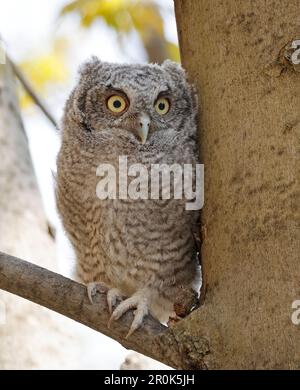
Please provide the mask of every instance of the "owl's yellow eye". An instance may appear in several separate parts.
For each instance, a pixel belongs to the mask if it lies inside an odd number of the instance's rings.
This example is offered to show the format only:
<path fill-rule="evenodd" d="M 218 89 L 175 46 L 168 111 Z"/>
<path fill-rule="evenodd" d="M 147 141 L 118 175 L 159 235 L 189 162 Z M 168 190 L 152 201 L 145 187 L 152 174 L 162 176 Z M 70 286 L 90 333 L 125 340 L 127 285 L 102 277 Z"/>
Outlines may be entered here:
<path fill-rule="evenodd" d="M 114 113 L 122 113 L 127 107 L 127 102 L 124 97 L 123 97 L 119 95 L 113 95 L 109 97 L 107 101 L 107 106 L 110 111 Z"/>
<path fill-rule="evenodd" d="M 156 111 L 161 115 L 163 115 L 167 114 L 170 108 L 170 103 L 168 99 L 163 97 L 161 98 L 160 98 L 156 101 L 155 106 Z"/>

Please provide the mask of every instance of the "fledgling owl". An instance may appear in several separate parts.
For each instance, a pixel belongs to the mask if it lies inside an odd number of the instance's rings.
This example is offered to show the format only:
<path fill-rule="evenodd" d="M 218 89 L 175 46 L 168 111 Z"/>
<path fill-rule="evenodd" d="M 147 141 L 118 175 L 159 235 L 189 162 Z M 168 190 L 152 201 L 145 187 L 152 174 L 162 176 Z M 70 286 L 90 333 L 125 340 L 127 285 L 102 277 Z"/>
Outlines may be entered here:
<path fill-rule="evenodd" d="M 79 81 L 66 103 L 63 122 L 62 143 L 57 162 L 57 204 L 64 226 L 76 252 L 78 275 L 88 287 L 90 300 L 97 289 L 97 283 L 105 284 L 109 289 L 107 296 L 108 307 L 112 315 L 111 320 L 116 320 L 130 309 L 135 309 L 134 317 L 129 334 L 139 327 L 148 311 L 163 323 L 174 316 L 174 303 L 182 291 L 195 291 L 199 286 L 200 273 L 194 236 L 199 211 L 186 211 L 186 199 L 163 199 L 161 195 L 156 199 L 99 199 L 95 193 L 99 178 L 96 174 L 99 164 L 110 164 L 119 172 L 119 156 L 127 156 L 129 165 L 135 163 L 144 164 L 148 169 L 153 164 L 196 164 L 198 160 L 197 131 L 196 123 L 197 101 L 193 88 L 188 84 L 184 70 L 177 64 L 167 60 L 161 65 L 130 65 L 106 63 L 94 57 L 81 67 Z"/>

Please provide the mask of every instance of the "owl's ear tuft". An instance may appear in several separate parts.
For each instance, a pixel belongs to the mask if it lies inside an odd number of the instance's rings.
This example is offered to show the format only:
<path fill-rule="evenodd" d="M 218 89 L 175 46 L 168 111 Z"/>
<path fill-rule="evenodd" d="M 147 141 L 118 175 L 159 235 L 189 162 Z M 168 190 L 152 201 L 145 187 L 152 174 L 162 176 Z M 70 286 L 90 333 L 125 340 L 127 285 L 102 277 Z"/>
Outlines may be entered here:
<path fill-rule="evenodd" d="M 162 63 L 162 68 L 168 72 L 172 77 L 174 79 L 183 80 L 181 79 L 186 79 L 186 73 L 185 71 L 180 64 L 175 62 L 168 59 Z"/>
<path fill-rule="evenodd" d="M 106 83 L 110 79 L 111 75 L 111 64 L 101 61 L 97 56 L 92 56 L 89 60 L 82 64 L 79 69 L 80 83 L 84 83 L 88 87 L 94 85 L 95 81 Z"/>
<path fill-rule="evenodd" d="M 82 64 L 79 68 L 79 75 L 83 78 L 88 76 L 92 74 L 96 71 L 104 64 L 98 57 L 94 56 L 91 57 L 91 58 Z"/>
<path fill-rule="evenodd" d="M 197 92 L 195 86 L 189 82 L 187 73 L 183 67 L 179 64 L 170 60 L 165 60 L 162 64 L 162 68 L 171 76 L 172 80 L 176 86 L 187 92 L 189 96 L 194 113 L 197 113 L 198 109 L 198 101 Z"/>

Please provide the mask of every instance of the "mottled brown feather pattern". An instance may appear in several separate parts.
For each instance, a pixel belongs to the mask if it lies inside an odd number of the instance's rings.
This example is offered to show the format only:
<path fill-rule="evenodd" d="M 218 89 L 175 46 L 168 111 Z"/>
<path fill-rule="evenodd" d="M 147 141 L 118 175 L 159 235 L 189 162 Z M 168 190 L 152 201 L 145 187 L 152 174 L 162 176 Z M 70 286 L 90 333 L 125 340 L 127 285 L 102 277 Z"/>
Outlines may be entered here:
<path fill-rule="evenodd" d="M 116 287 L 127 297 L 139 290 L 148 290 L 150 312 L 164 322 L 173 310 L 173 304 L 179 289 L 195 287 L 200 278 L 193 232 L 196 227 L 198 212 L 185 211 L 185 200 L 120 200 L 99 200 L 96 195 L 96 186 L 99 180 L 95 173 L 99 163 L 110 163 L 117 168 L 119 155 L 128 156 L 128 163 L 142 163 L 149 167 L 154 163 L 198 163 L 197 130 L 196 125 L 197 103 L 192 87 L 188 83 L 181 67 L 169 61 L 161 65 L 121 65 L 104 63 L 94 58 L 82 67 L 79 81 L 66 104 L 63 123 L 62 144 L 57 163 L 57 204 L 66 231 L 76 251 L 78 275 L 86 283 L 99 280 L 111 288 Z M 130 107 L 126 113 L 118 117 L 106 111 L 104 98 L 112 87 L 122 90 L 130 99 Z M 170 112 L 163 118 L 154 113 L 154 102 L 161 89 L 167 89 L 171 102 Z M 142 111 L 151 117 L 150 131 L 145 145 L 141 144 L 134 131 Z"/>

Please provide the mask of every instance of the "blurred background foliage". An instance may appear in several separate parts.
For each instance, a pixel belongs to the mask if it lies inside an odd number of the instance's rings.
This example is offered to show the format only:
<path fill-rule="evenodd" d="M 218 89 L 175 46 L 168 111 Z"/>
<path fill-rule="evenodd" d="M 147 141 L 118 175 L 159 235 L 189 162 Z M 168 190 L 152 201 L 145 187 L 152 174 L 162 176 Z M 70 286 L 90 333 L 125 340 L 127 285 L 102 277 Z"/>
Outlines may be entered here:
<path fill-rule="evenodd" d="M 67 64 L 67 52 L 70 42 L 65 38 L 58 38 L 53 41 L 50 50 L 30 58 L 26 59 L 19 64 L 26 77 L 38 93 L 45 97 L 48 96 L 49 88 L 55 86 L 56 84 L 63 83 L 69 78 L 70 74 Z M 28 94 L 23 90 L 21 90 L 21 106 L 25 109 L 31 105 L 32 101 Z"/>
<path fill-rule="evenodd" d="M 61 16 L 70 13 L 78 13 L 80 16 L 81 24 L 84 28 L 88 28 L 100 19 L 102 19 L 112 28 L 117 32 L 123 46 L 126 46 L 125 36 L 134 29 L 137 31 L 143 43 L 148 55 L 149 62 L 162 63 L 167 57 L 175 61 L 179 61 L 179 53 L 178 46 L 167 40 L 165 36 L 164 27 L 164 21 L 160 12 L 159 3 L 149 0 L 74 0 L 65 6 L 61 12 Z"/>
<path fill-rule="evenodd" d="M 118 35 L 119 49 L 125 51 L 131 43 L 129 39 L 131 32 L 136 31 L 148 57 L 148 62 L 161 63 L 167 58 L 180 62 L 180 58 L 178 46 L 174 43 L 168 40 L 165 33 L 165 21 L 161 13 L 161 5 L 159 1 L 151 0 L 74 0 L 72 1 L 67 1 L 60 11 L 58 17 L 58 22 L 62 23 L 67 16 L 72 15 L 76 15 L 80 21 L 80 28 L 87 31 L 94 25 L 98 23 L 103 22 Z M 70 76 L 70 72 L 68 70 L 67 59 L 68 50 L 71 45 L 76 45 L 76 40 L 69 36 L 67 37 L 54 37 L 52 46 L 48 52 L 39 53 L 39 55 L 31 56 L 19 64 L 25 75 L 34 88 L 42 97 L 46 98 L 50 87 L 54 88 L 66 82 Z M 31 99 L 24 91 L 21 91 L 21 100 L 22 108 L 30 107 Z"/>

